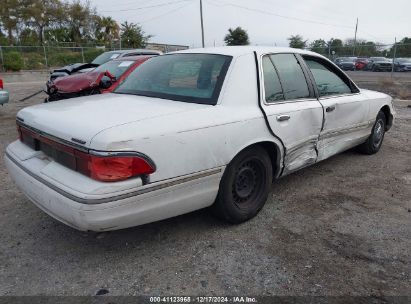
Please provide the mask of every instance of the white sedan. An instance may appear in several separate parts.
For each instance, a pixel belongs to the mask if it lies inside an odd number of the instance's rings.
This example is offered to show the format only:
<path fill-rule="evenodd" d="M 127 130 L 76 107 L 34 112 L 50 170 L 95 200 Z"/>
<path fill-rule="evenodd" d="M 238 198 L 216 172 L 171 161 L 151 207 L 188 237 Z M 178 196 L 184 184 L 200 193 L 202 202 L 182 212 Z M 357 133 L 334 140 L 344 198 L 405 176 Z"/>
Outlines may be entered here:
<path fill-rule="evenodd" d="M 376 153 L 381 148 L 385 132 L 392 126 L 394 113 L 391 97 L 382 93 L 359 89 L 348 76 L 329 60 L 315 53 L 290 48 L 224 47 L 181 51 L 149 59 L 131 74 L 114 93 L 80 98 L 28 107 L 18 112 L 17 121 L 20 139 L 8 146 L 5 159 L 9 172 L 23 193 L 37 206 L 56 219 L 80 230 L 107 231 L 139 225 L 175 216 L 210 206 L 216 214 L 233 223 L 239 223 L 254 217 L 264 205 L 270 191 L 270 185 L 278 178 L 356 146 L 366 154 Z"/>

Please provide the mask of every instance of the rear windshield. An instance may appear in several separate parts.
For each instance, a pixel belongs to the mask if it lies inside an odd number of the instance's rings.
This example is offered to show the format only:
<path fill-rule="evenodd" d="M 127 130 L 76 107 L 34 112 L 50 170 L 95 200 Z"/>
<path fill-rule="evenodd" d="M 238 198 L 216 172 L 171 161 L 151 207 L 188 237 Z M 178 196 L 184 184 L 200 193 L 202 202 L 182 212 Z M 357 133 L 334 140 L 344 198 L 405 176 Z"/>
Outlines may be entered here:
<path fill-rule="evenodd" d="M 170 54 L 151 58 L 134 71 L 129 76 L 115 91 L 115 93 L 130 94 L 153 97 L 168 99 L 179 101 L 215 105 L 217 101 L 227 70 L 231 61 L 232 57 L 212 54 Z"/>
<path fill-rule="evenodd" d="M 92 62 L 93 64 L 97 64 L 100 65 L 105 63 L 109 61 L 117 58 L 120 57 L 121 53 L 107 52 L 106 52 L 96 57 Z"/>
<path fill-rule="evenodd" d="M 108 71 L 118 79 L 119 78 L 130 68 L 132 67 L 132 66 L 135 62 L 131 60 L 126 60 L 122 61 L 110 61 L 101 65 L 95 69 L 93 70 L 95 71 L 99 71 L 103 72 Z"/>

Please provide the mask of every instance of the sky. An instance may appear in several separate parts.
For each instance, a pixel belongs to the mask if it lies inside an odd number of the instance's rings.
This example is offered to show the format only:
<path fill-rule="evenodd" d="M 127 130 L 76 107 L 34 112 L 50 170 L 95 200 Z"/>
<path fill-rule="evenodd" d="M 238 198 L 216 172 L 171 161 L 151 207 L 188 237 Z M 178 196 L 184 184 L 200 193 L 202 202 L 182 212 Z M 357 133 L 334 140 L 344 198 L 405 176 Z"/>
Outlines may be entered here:
<path fill-rule="evenodd" d="M 205 39 L 206 46 L 224 46 L 224 37 L 227 33 L 229 28 L 241 27 L 247 30 L 252 45 L 288 46 L 287 37 L 298 34 L 309 42 L 321 38 L 325 40 L 332 38 L 348 39 L 354 37 L 356 17 L 359 21 L 357 38 L 388 44 L 394 43 L 395 36 L 399 41 L 404 37 L 411 37 L 411 0 L 376 1 L 370 0 L 348 0 L 340 1 L 318 0 L 203 0 L 203 8 Z M 149 42 L 185 45 L 192 47 L 201 47 L 200 6 L 198 0 L 90 0 L 91 5 L 96 7 L 98 13 L 105 16 L 110 16 L 120 23 L 126 21 L 140 24 L 145 32 L 153 36 Z"/>

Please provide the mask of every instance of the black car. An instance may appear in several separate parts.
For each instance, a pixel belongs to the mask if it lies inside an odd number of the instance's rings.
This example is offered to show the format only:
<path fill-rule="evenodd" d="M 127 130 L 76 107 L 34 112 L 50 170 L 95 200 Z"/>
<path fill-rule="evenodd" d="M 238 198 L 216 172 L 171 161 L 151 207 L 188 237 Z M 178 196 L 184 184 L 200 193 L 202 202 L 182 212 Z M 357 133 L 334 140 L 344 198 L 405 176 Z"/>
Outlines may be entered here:
<path fill-rule="evenodd" d="M 114 59 L 125 57 L 144 55 L 160 55 L 163 53 L 155 50 L 141 49 L 133 49 L 129 50 L 123 50 L 111 51 L 105 52 L 98 56 L 90 63 L 74 63 L 52 71 L 50 77 L 50 82 L 59 77 L 71 75 L 71 74 L 88 72 L 101 65 L 105 63 Z"/>
<path fill-rule="evenodd" d="M 402 72 L 411 71 L 411 58 L 396 58 L 394 61 L 394 70 L 397 71 Z"/>
<path fill-rule="evenodd" d="M 369 61 L 365 69 L 365 70 L 376 71 L 391 71 L 393 66 L 392 59 L 387 58 L 383 57 L 371 57 L 370 56 Z"/>
<path fill-rule="evenodd" d="M 342 70 L 350 70 L 354 71 L 356 69 L 355 66 L 355 57 L 340 57 L 336 59 L 335 62 Z"/>

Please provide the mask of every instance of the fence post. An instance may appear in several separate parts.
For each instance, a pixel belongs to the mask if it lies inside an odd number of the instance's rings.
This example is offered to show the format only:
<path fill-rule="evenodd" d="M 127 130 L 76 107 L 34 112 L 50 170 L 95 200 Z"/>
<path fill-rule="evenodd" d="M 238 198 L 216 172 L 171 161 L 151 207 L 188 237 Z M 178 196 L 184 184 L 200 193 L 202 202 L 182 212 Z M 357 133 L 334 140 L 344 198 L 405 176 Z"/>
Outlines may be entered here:
<path fill-rule="evenodd" d="M 392 62 L 391 78 L 393 78 L 394 66 L 395 66 L 394 63 L 396 57 L 396 53 L 397 45 L 396 38 L 395 36 L 394 50 Z"/>
<path fill-rule="evenodd" d="M 2 71 L 5 72 L 4 61 L 3 55 L 2 46 L 0 46 L 0 56 L 2 68 Z"/>
<path fill-rule="evenodd" d="M 85 63 L 85 59 L 84 54 L 83 47 L 81 47 L 81 50 L 83 63 Z"/>
<path fill-rule="evenodd" d="M 48 64 L 46 50 L 45 45 L 43 45 L 44 56 L 46 69 L 48 69 Z"/>

